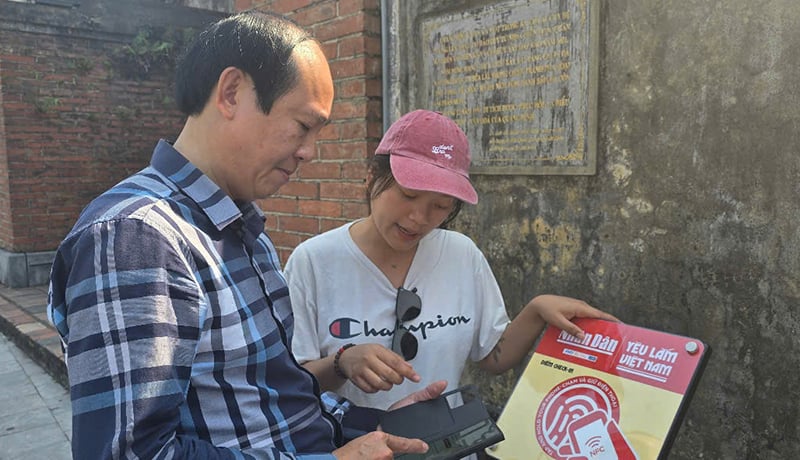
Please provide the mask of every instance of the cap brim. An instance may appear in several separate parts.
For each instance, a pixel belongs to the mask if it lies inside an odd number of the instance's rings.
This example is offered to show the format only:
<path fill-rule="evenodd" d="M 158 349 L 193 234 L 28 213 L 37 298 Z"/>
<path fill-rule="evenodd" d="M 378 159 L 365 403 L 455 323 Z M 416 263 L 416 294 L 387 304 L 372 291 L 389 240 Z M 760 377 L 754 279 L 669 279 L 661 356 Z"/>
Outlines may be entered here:
<path fill-rule="evenodd" d="M 434 164 L 406 157 L 399 154 L 391 154 L 390 159 L 392 173 L 396 181 L 402 186 L 410 189 L 436 192 L 451 196 L 470 204 L 477 204 L 478 196 L 469 179 L 462 175 Z"/>

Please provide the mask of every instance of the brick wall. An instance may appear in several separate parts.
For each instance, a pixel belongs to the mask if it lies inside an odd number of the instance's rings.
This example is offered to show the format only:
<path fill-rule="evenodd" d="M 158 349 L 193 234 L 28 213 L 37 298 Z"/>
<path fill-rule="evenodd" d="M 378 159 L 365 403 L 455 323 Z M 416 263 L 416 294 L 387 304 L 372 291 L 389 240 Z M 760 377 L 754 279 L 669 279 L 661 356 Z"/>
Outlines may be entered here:
<path fill-rule="evenodd" d="M 324 130 L 321 136 L 316 160 L 301 167 L 296 177 L 276 195 L 260 203 L 268 215 L 267 229 L 274 241 L 284 262 L 294 247 L 303 240 L 357 218 L 367 216 L 364 181 L 366 174 L 365 159 L 374 151 L 382 134 L 381 101 L 381 45 L 379 0 L 345 0 L 335 1 L 285 0 L 263 1 L 237 0 L 236 7 L 239 11 L 252 8 L 284 14 L 310 30 L 321 43 L 330 64 L 335 86 L 335 97 L 331 122 Z"/>
<path fill-rule="evenodd" d="M 8 180 L 7 163 L 6 136 L 5 125 L 3 87 L 3 69 L 5 65 L 4 60 L 0 56 L 0 241 L 2 241 L 4 235 L 10 235 L 11 217 L 9 202 Z"/>
<path fill-rule="evenodd" d="M 81 209 L 95 196 L 120 179 L 145 166 L 157 137 L 177 134 L 182 119 L 172 108 L 165 75 L 157 74 L 141 81 L 126 79 L 125 75 L 117 75 L 114 63 L 108 57 L 107 50 L 122 46 L 120 42 L 22 33 L 4 35 L 0 44 L 1 76 L 3 87 L 7 176 L 7 191 L 2 208 L 14 215 L 9 226 L 0 227 L 0 245 L 13 252 L 22 252 L 53 249 L 68 231 Z"/>
<path fill-rule="evenodd" d="M 121 179 L 147 165 L 152 149 L 159 137 L 176 137 L 182 123 L 182 116 L 175 110 L 171 91 L 172 63 L 183 42 L 182 30 L 201 25 L 221 15 L 173 6 L 152 5 L 145 8 L 136 2 L 106 3 L 88 0 L 80 2 L 80 8 L 8 2 L 0 2 L 0 122 L 2 137 L 0 141 L 0 249 L 12 253 L 24 253 L 54 250 L 71 227 L 83 207 L 94 197 Z M 171 43 L 175 49 L 167 56 L 146 50 L 157 43 Z M 151 34 L 138 42 L 146 30 Z"/>
<path fill-rule="evenodd" d="M 81 209 L 96 195 L 145 164 L 158 137 L 175 137 L 183 121 L 172 108 L 170 87 L 171 73 L 152 71 L 143 78 L 111 58 L 114 51 L 130 43 L 137 29 L 132 25 L 121 31 L 123 13 L 115 14 L 110 25 L 81 23 L 58 24 L 75 11 L 14 2 L 2 4 L 4 18 L 0 18 L 0 185 L 0 249 L 16 253 L 53 250 L 68 231 Z M 269 214 L 267 226 L 283 260 L 300 241 L 368 213 L 364 195 L 365 159 L 374 149 L 382 133 L 381 110 L 381 48 L 379 0 L 264 1 L 236 0 L 236 10 L 255 8 L 285 14 L 311 30 L 322 43 L 333 73 L 336 93 L 331 124 L 325 128 L 318 145 L 318 160 L 302 166 L 296 178 L 275 196 L 260 203 Z M 52 20 L 56 23 L 43 28 L 29 25 Z M 91 8 L 94 2 L 88 1 L 81 6 Z"/>

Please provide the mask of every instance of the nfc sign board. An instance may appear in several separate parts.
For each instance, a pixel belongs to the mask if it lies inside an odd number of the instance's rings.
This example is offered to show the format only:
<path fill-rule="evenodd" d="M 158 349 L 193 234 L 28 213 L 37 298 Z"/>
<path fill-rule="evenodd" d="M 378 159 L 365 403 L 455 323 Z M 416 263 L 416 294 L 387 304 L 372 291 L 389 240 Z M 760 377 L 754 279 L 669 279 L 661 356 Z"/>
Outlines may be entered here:
<path fill-rule="evenodd" d="M 553 327 L 547 329 L 498 420 L 498 425 L 505 435 L 506 440 L 486 450 L 487 454 L 501 460 L 646 460 L 666 458 L 710 353 L 710 348 L 700 340 L 625 324 L 599 320 L 577 319 L 576 323 L 585 331 L 583 341 Z"/>

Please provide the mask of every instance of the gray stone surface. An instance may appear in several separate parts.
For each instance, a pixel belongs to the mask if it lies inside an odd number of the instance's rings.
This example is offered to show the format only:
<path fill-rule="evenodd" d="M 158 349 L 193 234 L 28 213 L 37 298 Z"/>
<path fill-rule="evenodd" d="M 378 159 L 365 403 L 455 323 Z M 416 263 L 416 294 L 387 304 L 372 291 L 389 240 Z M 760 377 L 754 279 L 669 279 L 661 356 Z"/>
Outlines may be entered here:
<path fill-rule="evenodd" d="M 5 336 L 0 334 L 0 396 L 0 460 L 37 459 L 67 460 L 71 458 L 70 440 L 71 434 L 71 412 L 68 392 L 38 365 L 30 359 Z"/>
<path fill-rule="evenodd" d="M 512 316 L 535 294 L 552 293 L 581 297 L 629 323 L 703 339 L 714 351 L 671 452 L 669 459 L 799 459 L 800 441 L 797 371 L 800 366 L 800 282 L 800 187 L 800 4 L 795 0 L 709 2 L 694 0 L 601 1 L 597 173 L 593 176 L 473 176 L 481 203 L 462 212 L 455 227 L 474 239 L 492 265 Z M 436 9 L 479 7 L 493 2 L 481 0 L 395 1 L 392 14 L 410 14 L 405 27 L 389 24 L 389 34 L 410 30 Z M 503 405 L 522 369 L 495 378 L 470 368 L 467 379 L 479 385 L 496 408 Z M 389 90 L 391 107 L 409 108 L 408 93 L 415 88 L 412 74 Z M 419 44 L 406 34 L 398 37 L 405 47 Z"/>

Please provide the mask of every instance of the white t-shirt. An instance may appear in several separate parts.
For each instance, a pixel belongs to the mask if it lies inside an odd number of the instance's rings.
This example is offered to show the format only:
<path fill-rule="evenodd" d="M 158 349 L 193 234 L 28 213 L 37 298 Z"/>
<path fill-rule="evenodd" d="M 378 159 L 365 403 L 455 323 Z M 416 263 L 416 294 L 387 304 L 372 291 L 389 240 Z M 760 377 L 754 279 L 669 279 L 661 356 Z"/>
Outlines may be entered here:
<path fill-rule="evenodd" d="M 403 324 L 414 332 L 419 344 L 417 356 L 409 361 L 423 380 L 418 383 L 407 381 L 389 391 L 367 394 L 348 381 L 336 392 L 361 406 L 386 409 L 389 405 L 437 380 L 444 379 L 448 381 L 447 391 L 457 388 L 467 359 L 479 362 L 493 349 L 509 321 L 501 293 L 493 274 L 483 254 L 468 237 L 456 232 L 436 229 L 421 240 L 403 286 L 407 289 L 416 288 L 422 304 L 420 317 Z M 397 290 L 377 266 L 372 263 L 353 241 L 349 233 L 350 223 L 305 241 L 294 250 L 285 267 L 295 321 L 292 350 L 300 363 L 335 354 L 343 344 L 378 343 L 390 349 L 395 326 L 395 305 Z"/>

